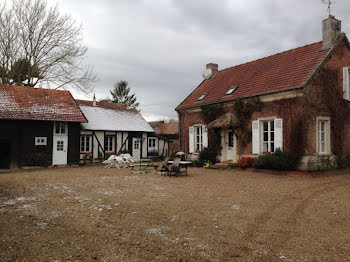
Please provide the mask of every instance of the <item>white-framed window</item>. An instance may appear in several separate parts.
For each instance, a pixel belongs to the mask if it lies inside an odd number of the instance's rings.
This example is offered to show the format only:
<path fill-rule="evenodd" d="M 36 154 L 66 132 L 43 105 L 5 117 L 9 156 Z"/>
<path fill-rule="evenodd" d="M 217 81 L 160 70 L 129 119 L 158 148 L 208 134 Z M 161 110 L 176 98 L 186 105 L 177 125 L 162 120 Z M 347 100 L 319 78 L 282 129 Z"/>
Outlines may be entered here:
<path fill-rule="evenodd" d="M 195 150 L 197 151 L 201 151 L 203 146 L 203 139 L 202 126 L 196 126 L 195 129 Z"/>
<path fill-rule="evenodd" d="M 41 146 L 46 146 L 47 144 L 47 137 L 35 137 L 35 146 L 39 146 L 43 145 Z"/>
<path fill-rule="evenodd" d="M 189 153 L 198 153 L 198 151 L 200 151 L 204 148 L 208 147 L 208 133 L 207 126 L 203 125 L 196 125 L 192 126 L 189 126 L 189 141 L 188 139 L 189 145 Z"/>
<path fill-rule="evenodd" d="M 271 121 L 262 121 L 262 131 L 261 129 L 262 137 L 262 152 L 274 152 L 275 150 L 274 128 L 274 120 L 269 120 Z"/>
<path fill-rule="evenodd" d="M 330 144 L 330 118 L 328 117 L 317 117 L 316 124 L 316 145 L 317 153 L 320 154 L 329 154 L 331 145 Z"/>
<path fill-rule="evenodd" d="M 234 86 L 232 87 L 227 91 L 225 95 L 229 95 L 233 93 L 238 87 L 239 86 Z"/>
<path fill-rule="evenodd" d="M 116 137 L 112 136 L 106 136 L 105 139 L 105 151 L 108 152 L 113 152 L 114 150 L 114 138 Z"/>
<path fill-rule="evenodd" d="M 88 136 L 89 135 L 85 136 L 81 136 L 80 139 L 80 152 L 84 153 L 87 152 L 91 152 L 92 150 L 91 151 L 92 145 L 92 136 Z"/>
<path fill-rule="evenodd" d="M 158 152 L 158 139 L 155 137 L 149 137 L 148 140 L 148 152 L 150 153 L 154 153 Z"/>
<path fill-rule="evenodd" d="M 349 67 L 343 67 L 343 98 L 346 100 L 350 101 L 350 72 Z"/>
<path fill-rule="evenodd" d="M 283 149 L 283 119 L 273 117 L 269 118 L 265 118 L 252 121 L 252 154 L 260 154 L 266 152 L 275 152 L 277 148 Z"/>
<path fill-rule="evenodd" d="M 59 134 L 64 135 L 62 134 L 67 134 L 67 123 L 65 122 L 55 122 L 55 134 Z"/>

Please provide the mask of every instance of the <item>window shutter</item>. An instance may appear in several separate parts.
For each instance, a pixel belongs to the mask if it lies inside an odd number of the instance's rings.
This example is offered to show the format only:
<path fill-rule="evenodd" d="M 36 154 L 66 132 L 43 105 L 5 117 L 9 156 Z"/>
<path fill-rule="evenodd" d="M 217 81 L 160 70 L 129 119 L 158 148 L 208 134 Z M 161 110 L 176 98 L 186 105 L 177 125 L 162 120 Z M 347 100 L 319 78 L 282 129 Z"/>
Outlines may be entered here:
<path fill-rule="evenodd" d="M 189 128 L 189 153 L 193 153 L 194 151 L 194 128 L 195 127 L 191 126 Z"/>
<path fill-rule="evenodd" d="M 202 128 L 203 144 L 203 148 L 207 148 L 208 146 L 208 133 L 207 126 L 203 125 Z"/>
<path fill-rule="evenodd" d="M 347 100 L 349 100 L 349 68 L 347 67 L 343 67 L 343 98 Z"/>
<path fill-rule="evenodd" d="M 282 151 L 283 149 L 283 120 L 281 119 L 274 119 L 274 127 L 275 149 L 280 148 Z"/>
<path fill-rule="evenodd" d="M 260 152 L 260 145 L 259 124 L 259 120 L 255 120 L 257 121 L 252 121 L 252 153 L 255 154 L 259 154 Z"/>

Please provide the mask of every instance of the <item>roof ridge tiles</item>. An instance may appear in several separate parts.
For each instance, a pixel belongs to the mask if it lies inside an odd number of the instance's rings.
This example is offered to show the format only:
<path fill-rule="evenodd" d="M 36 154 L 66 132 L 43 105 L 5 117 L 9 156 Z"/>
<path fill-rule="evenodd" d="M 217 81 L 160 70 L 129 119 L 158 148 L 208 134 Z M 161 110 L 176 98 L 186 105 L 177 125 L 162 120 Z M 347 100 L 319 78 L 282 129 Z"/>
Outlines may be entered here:
<path fill-rule="evenodd" d="M 320 42 L 316 42 L 309 44 L 308 44 L 298 47 L 290 49 L 273 54 L 263 57 L 249 61 L 236 65 L 219 70 L 218 73 L 221 72 L 231 69 L 235 68 L 252 63 L 269 58 L 279 55 L 296 50 L 310 46 L 315 45 L 322 43 L 322 41 L 318 41 Z"/>

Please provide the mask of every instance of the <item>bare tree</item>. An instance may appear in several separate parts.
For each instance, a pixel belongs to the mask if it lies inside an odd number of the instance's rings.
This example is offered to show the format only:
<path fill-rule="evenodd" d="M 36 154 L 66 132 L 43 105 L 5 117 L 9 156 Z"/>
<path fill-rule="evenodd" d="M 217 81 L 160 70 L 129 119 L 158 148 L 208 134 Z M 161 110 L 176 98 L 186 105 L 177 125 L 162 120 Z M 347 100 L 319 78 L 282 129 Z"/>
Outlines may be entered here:
<path fill-rule="evenodd" d="M 96 80 L 96 76 L 90 66 L 83 65 L 87 49 L 82 43 L 82 26 L 77 23 L 70 15 L 64 15 L 59 12 L 58 6 L 49 6 L 45 0 L 14 0 L 11 5 L 4 4 L 0 6 L 0 79 L 3 84 L 16 84 L 40 87 L 59 88 L 73 88 L 88 94 L 93 90 L 93 84 Z"/>

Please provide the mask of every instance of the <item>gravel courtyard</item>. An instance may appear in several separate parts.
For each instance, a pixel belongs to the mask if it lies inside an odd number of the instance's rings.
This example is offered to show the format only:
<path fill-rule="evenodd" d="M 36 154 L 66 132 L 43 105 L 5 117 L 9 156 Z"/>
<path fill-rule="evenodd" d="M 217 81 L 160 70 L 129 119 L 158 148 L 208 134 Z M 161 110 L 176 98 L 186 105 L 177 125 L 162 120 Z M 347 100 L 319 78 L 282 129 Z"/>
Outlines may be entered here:
<path fill-rule="evenodd" d="M 101 166 L 48 169 L 0 173 L 0 261 L 272 261 L 350 261 L 350 175 L 337 175 L 313 178 L 309 177 L 274 175 L 235 170 L 210 170 L 202 168 L 189 168 L 189 177 L 164 177 L 154 172 L 147 174 L 131 174 L 130 169 L 105 169 Z"/>

